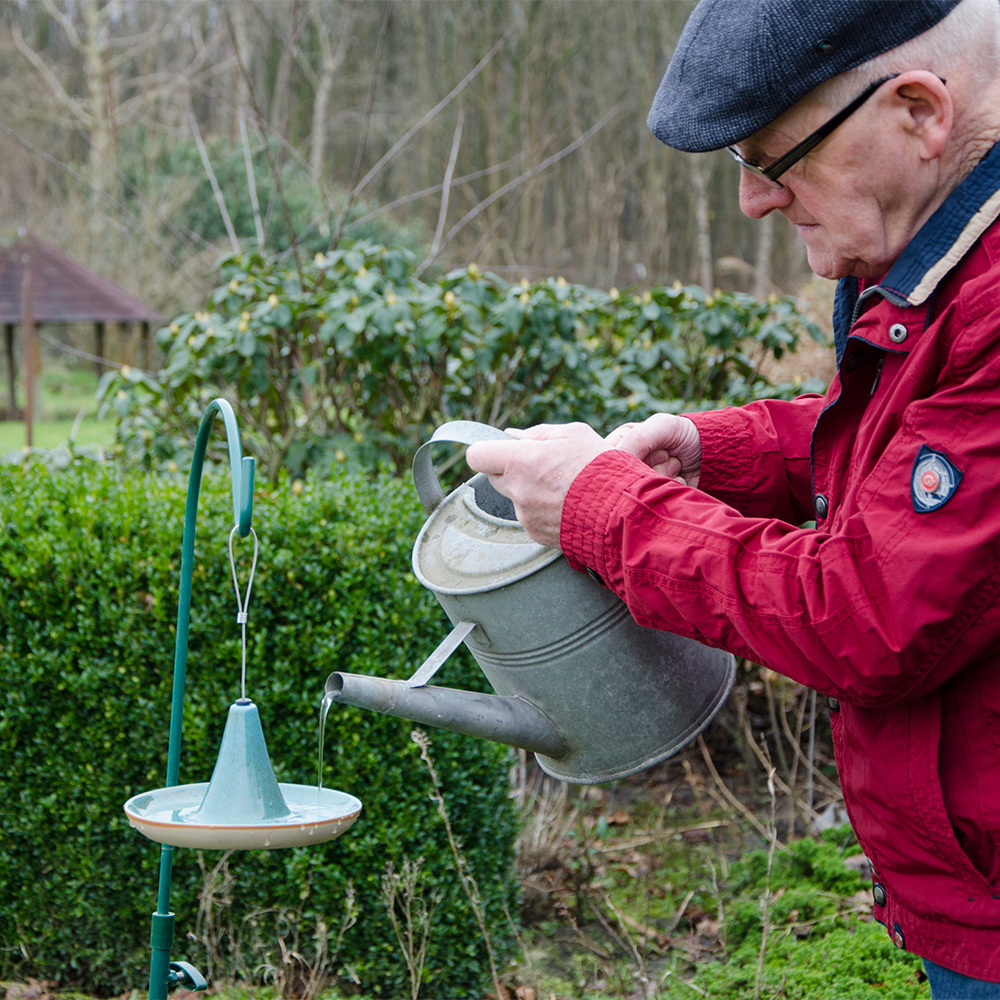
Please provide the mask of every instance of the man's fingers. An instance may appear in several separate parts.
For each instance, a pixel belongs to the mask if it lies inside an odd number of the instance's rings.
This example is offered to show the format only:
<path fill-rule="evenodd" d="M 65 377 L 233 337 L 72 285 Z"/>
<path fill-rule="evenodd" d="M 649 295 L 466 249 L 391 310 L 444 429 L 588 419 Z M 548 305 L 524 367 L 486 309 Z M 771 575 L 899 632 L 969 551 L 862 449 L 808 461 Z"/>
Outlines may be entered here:
<path fill-rule="evenodd" d="M 516 443 L 496 440 L 478 442 L 470 445 L 466 453 L 466 461 L 473 470 L 491 475 L 502 475 L 511 459 Z"/>
<path fill-rule="evenodd" d="M 605 438 L 606 443 L 617 448 L 620 442 L 626 433 L 636 426 L 636 422 L 628 422 L 617 427 L 608 434 Z"/>
<path fill-rule="evenodd" d="M 657 435 L 650 433 L 649 428 L 643 424 L 636 424 L 625 432 L 616 443 L 616 448 L 627 452 L 644 461 L 650 461 L 656 453 L 662 455 L 666 454 L 662 447 L 662 441 Z"/>

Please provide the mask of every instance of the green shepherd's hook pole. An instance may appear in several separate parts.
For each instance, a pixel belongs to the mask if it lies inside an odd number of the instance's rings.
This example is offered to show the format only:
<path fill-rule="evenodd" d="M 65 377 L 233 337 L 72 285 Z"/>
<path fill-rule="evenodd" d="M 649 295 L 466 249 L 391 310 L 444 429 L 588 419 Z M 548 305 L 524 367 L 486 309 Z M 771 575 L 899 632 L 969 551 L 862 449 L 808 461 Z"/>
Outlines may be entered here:
<path fill-rule="evenodd" d="M 221 413 L 225 425 L 231 473 L 234 526 L 240 537 L 247 537 L 251 530 L 254 466 L 254 458 L 242 457 L 239 434 L 232 406 L 225 399 L 217 398 L 210 403 L 202 418 L 192 460 L 185 510 L 169 736 L 166 788 L 178 785 L 182 722 L 192 581 L 196 515 L 207 442 L 216 413 Z M 174 846 L 163 844 L 161 850 L 157 911 L 152 916 L 151 943 L 152 952 L 148 1000 L 166 1000 L 169 986 L 178 982 L 189 989 L 205 989 L 207 984 L 199 972 L 186 962 L 170 962 L 170 953 L 173 937 L 174 914 L 170 910 L 170 890 Z"/>

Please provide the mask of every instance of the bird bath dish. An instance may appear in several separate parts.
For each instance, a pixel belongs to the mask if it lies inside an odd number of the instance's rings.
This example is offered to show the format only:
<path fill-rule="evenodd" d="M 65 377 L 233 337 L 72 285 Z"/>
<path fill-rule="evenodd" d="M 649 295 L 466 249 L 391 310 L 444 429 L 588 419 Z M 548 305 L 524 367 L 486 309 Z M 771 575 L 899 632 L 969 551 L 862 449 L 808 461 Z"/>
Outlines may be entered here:
<path fill-rule="evenodd" d="M 361 810 L 360 800 L 346 793 L 311 785 L 280 783 L 278 787 L 288 808 L 288 814 L 279 818 L 266 818 L 257 823 L 224 823 L 199 821 L 197 813 L 209 787 L 209 782 L 174 786 L 140 794 L 129 799 L 124 808 L 131 826 L 150 839 L 159 843 L 198 849 L 260 849 L 305 846 L 322 843 L 336 838 L 353 824 Z"/>
<path fill-rule="evenodd" d="M 123 807 L 131 826 L 150 839 L 162 844 L 200 849 L 262 849 L 312 845 L 332 840 L 351 826 L 361 811 L 361 801 L 345 792 L 309 785 L 278 783 L 272 769 L 256 705 L 244 696 L 230 706 L 222 742 L 211 782 L 179 785 L 138 794 L 129 799 Z"/>

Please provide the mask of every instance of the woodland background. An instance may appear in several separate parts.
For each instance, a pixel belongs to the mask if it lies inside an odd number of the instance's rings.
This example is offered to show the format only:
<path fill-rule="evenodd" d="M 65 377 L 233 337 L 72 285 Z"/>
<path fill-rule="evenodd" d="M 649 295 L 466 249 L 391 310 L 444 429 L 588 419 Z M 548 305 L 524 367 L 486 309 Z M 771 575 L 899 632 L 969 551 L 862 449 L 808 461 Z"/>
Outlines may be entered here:
<path fill-rule="evenodd" d="M 644 121 L 653 95 L 692 4 L 689 0 L 4 0 L 0 5 L 0 229 L 27 228 L 170 316 L 205 299 L 216 258 L 238 244 L 270 251 L 325 250 L 346 236 L 410 242 L 428 267 L 453 268 L 473 261 L 511 281 L 553 275 L 601 287 L 641 288 L 678 281 L 765 294 L 797 292 L 808 275 L 803 252 L 782 220 L 750 221 L 738 211 L 736 169 L 726 154 L 689 155 L 666 149 L 651 136 Z"/>

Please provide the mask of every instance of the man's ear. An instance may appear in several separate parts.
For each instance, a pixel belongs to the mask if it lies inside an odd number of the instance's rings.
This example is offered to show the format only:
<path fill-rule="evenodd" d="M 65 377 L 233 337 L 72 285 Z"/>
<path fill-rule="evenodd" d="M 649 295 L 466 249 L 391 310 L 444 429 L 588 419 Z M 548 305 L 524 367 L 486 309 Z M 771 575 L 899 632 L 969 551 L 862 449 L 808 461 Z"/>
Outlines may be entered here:
<path fill-rule="evenodd" d="M 954 123 L 954 104 L 945 82 L 931 72 L 924 70 L 914 70 L 901 74 L 891 82 L 891 98 L 898 102 L 898 109 L 903 115 L 903 129 L 919 143 L 921 158 L 929 160 L 940 158 Z"/>

